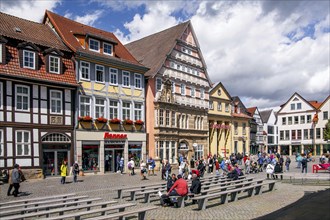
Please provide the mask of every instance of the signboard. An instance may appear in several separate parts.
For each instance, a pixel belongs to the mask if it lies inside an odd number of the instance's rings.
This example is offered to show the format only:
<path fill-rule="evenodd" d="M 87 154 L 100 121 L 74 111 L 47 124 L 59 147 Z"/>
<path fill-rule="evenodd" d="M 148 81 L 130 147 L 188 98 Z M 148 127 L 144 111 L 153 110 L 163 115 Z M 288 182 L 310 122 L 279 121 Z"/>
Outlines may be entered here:
<path fill-rule="evenodd" d="M 63 120 L 61 116 L 50 116 L 50 124 L 61 125 L 63 124 Z"/>
<path fill-rule="evenodd" d="M 127 139 L 127 134 L 114 134 L 106 132 L 105 134 L 104 132 L 104 139 Z"/>
<path fill-rule="evenodd" d="M 211 128 L 218 129 L 224 129 L 229 130 L 230 129 L 230 125 L 224 125 L 218 124 L 214 124 L 210 126 Z"/>

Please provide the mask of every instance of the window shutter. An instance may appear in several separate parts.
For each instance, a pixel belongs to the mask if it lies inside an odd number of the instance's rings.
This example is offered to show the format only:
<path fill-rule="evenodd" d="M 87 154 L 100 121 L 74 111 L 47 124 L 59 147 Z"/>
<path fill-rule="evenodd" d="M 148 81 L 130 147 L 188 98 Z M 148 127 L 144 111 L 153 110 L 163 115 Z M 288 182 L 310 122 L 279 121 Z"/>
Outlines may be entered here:
<path fill-rule="evenodd" d="M 19 59 L 20 67 L 23 68 L 23 49 L 19 49 Z"/>
<path fill-rule="evenodd" d="M 39 70 L 39 54 L 36 50 L 35 55 L 35 70 Z"/>
<path fill-rule="evenodd" d="M 49 55 L 48 53 L 45 57 L 46 73 L 47 71 L 49 73 L 50 66 L 49 65 Z"/>
<path fill-rule="evenodd" d="M 1 50 L 2 54 L 1 52 L 2 56 L 2 60 L 1 58 L 2 61 L 2 64 L 6 64 L 6 45 L 4 44 L 3 43 L 1 49 L 2 47 L 2 52 Z"/>
<path fill-rule="evenodd" d="M 62 57 L 60 57 L 59 62 L 59 66 L 60 70 L 59 68 L 59 74 L 63 74 L 65 72 L 63 71 L 64 65 Z"/>

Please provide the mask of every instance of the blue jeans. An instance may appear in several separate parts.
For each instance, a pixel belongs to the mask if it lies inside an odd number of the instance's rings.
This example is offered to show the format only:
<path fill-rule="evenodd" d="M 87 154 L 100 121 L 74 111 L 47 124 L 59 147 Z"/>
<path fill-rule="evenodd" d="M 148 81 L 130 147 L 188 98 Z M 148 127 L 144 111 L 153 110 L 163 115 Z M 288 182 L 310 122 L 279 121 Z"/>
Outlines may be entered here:
<path fill-rule="evenodd" d="M 302 166 L 302 173 L 303 173 L 305 169 L 305 173 L 307 173 L 307 166 Z"/>

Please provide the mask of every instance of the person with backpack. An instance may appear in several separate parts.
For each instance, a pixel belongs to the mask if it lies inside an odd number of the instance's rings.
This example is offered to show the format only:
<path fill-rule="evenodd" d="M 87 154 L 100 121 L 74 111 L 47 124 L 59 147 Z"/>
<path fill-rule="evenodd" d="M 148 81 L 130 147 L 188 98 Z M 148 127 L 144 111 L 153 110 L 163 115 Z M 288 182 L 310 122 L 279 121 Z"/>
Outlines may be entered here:
<path fill-rule="evenodd" d="M 77 181 L 77 177 L 79 173 L 79 166 L 77 161 L 75 161 L 75 163 L 73 165 L 72 172 L 73 178 L 73 182 L 76 183 Z"/>
<path fill-rule="evenodd" d="M 305 156 L 307 155 L 304 155 L 301 160 L 302 169 L 302 173 L 303 173 L 305 169 L 305 173 L 307 173 L 307 164 L 310 160 Z"/>
<path fill-rule="evenodd" d="M 130 158 L 132 159 L 128 162 L 127 167 L 128 165 L 128 170 L 130 171 L 129 176 L 134 175 L 135 175 L 134 170 L 134 163 L 135 165 L 133 158 Z"/>
<path fill-rule="evenodd" d="M 286 172 L 289 172 L 289 168 L 290 166 L 291 160 L 289 156 L 287 156 L 286 159 L 285 164 L 286 168 Z"/>

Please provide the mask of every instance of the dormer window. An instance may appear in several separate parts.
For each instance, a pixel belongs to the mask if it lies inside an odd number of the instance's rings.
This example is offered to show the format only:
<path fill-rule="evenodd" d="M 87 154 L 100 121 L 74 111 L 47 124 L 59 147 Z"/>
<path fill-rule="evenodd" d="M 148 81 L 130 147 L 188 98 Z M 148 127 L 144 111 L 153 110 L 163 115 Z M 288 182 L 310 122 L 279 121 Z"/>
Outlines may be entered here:
<path fill-rule="evenodd" d="M 113 45 L 112 44 L 104 43 L 103 44 L 103 53 L 107 55 L 113 55 Z"/>
<path fill-rule="evenodd" d="M 7 42 L 7 41 L 4 37 L 0 36 L 0 64 L 5 64 L 6 62 L 6 46 L 5 46 Z"/>
<path fill-rule="evenodd" d="M 50 73 L 54 73 L 59 74 L 60 72 L 60 59 L 59 57 L 51 56 L 50 54 L 49 59 L 49 71 Z"/>
<path fill-rule="evenodd" d="M 24 68 L 35 69 L 35 52 L 30 51 L 26 50 L 23 50 L 23 66 Z"/>
<path fill-rule="evenodd" d="M 0 63 L 3 63 L 3 49 L 4 45 L 0 43 Z"/>
<path fill-rule="evenodd" d="M 100 41 L 93 39 L 90 38 L 89 41 L 89 49 L 92 51 L 100 52 Z"/>

